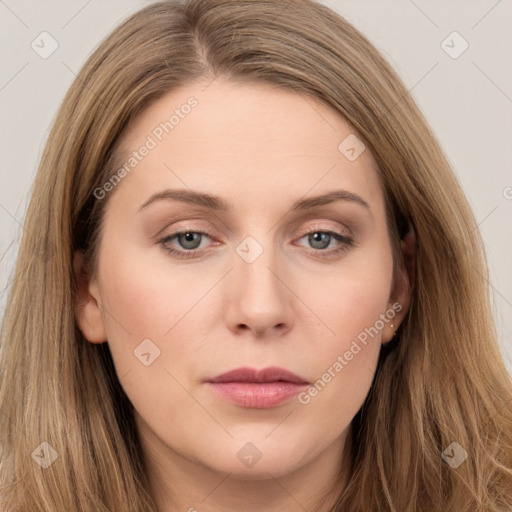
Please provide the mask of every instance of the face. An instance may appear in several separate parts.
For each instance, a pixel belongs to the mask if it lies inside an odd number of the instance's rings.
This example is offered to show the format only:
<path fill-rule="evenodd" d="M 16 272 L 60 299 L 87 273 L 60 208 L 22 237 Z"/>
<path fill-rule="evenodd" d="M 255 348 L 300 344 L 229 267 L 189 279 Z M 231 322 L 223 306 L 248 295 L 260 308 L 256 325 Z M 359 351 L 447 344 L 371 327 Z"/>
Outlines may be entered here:
<path fill-rule="evenodd" d="M 381 343 L 390 339 L 405 312 L 404 301 L 392 287 L 392 254 L 386 221 L 384 197 L 372 155 L 360 145 L 349 125 L 333 109 L 309 97 L 259 84 L 238 84 L 217 80 L 207 87 L 200 82 L 172 92 L 150 106 L 127 132 L 120 156 L 119 184 L 107 184 L 96 192 L 98 200 L 107 201 L 96 276 L 87 283 L 79 316 L 80 327 L 90 342 L 108 341 L 120 382 L 135 408 L 138 427 L 146 449 L 156 457 L 179 460 L 243 478 L 261 478 L 269 472 L 276 477 L 301 469 L 328 452 L 338 458 L 351 422 L 368 393 L 375 372 Z M 240 367 L 252 370 L 225 378 L 215 378 Z"/>

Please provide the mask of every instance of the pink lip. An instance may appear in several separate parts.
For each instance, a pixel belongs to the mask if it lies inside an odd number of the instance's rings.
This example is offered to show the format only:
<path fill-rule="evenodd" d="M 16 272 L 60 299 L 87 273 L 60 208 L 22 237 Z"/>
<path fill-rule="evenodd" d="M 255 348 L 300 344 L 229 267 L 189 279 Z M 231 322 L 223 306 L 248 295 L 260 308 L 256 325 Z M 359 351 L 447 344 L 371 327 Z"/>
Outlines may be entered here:
<path fill-rule="evenodd" d="M 236 404 L 243 407 L 260 409 L 275 407 L 290 399 L 298 393 L 303 387 L 309 383 L 300 377 L 282 368 L 276 367 L 269 367 L 259 370 L 243 367 L 222 374 L 206 381 L 212 390 Z"/>

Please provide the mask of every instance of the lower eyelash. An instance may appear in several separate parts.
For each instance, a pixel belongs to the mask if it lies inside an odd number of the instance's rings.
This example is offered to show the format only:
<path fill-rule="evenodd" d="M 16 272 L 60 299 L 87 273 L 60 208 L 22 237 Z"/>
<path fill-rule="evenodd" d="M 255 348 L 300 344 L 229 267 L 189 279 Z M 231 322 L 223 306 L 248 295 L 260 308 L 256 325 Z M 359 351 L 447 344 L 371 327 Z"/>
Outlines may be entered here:
<path fill-rule="evenodd" d="M 338 248 L 333 250 L 327 251 L 311 249 L 316 254 L 314 255 L 323 258 L 328 258 L 333 257 L 342 252 L 347 250 L 355 244 L 352 239 L 337 232 L 325 230 L 315 229 L 301 235 L 299 239 L 303 238 L 308 235 L 316 233 L 323 233 L 331 236 L 343 244 Z M 188 233 L 192 233 L 201 235 L 210 238 L 209 234 L 205 232 L 196 230 L 187 230 L 183 231 L 177 232 L 158 241 L 159 244 L 162 245 L 167 252 L 181 258 L 189 258 L 196 257 L 196 253 L 201 250 L 197 249 L 187 251 L 186 250 L 180 251 L 170 246 L 166 245 L 169 241 L 181 235 Z"/>

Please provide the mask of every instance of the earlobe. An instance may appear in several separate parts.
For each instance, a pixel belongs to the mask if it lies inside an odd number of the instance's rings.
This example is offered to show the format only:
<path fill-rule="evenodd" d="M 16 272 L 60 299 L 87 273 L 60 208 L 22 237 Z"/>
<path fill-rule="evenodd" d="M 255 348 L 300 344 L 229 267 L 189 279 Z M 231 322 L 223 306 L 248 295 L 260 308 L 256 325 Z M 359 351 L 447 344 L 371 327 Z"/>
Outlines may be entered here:
<path fill-rule="evenodd" d="M 391 297 L 389 306 L 395 310 L 396 314 L 392 321 L 385 325 L 382 334 L 382 344 L 387 343 L 395 336 L 396 332 L 404 319 L 410 307 L 411 297 L 412 290 L 415 284 L 416 246 L 416 237 L 414 229 L 409 221 L 409 228 L 407 233 L 401 241 L 402 264 L 400 266 L 399 275 L 395 281 Z"/>
<path fill-rule="evenodd" d="M 84 264 L 84 255 L 83 251 L 79 250 L 74 254 L 73 266 L 77 281 L 77 294 L 75 308 L 75 316 L 79 327 L 85 338 L 92 343 L 103 343 L 107 338 L 101 308 L 100 297 L 98 289 L 95 283 L 91 282 Z"/>

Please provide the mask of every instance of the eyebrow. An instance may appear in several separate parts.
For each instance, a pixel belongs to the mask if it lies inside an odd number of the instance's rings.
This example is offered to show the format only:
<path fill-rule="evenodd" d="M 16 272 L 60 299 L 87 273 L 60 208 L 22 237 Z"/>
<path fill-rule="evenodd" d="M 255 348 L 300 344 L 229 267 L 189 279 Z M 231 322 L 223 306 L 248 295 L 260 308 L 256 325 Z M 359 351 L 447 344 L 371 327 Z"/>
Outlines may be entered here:
<path fill-rule="evenodd" d="M 155 193 L 139 207 L 139 211 L 160 200 L 171 200 L 202 207 L 215 211 L 230 211 L 231 205 L 221 197 L 215 195 L 184 189 L 168 189 L 163 191 Z M 298 200 L 291 206 L 290 211 L 301 211 L 329 204 L 338 201 L 344 201 L 356 203 L 370 210 L 369 204 L 357 194 L 344 190 L 336 190 L 328 193 Z"/>

